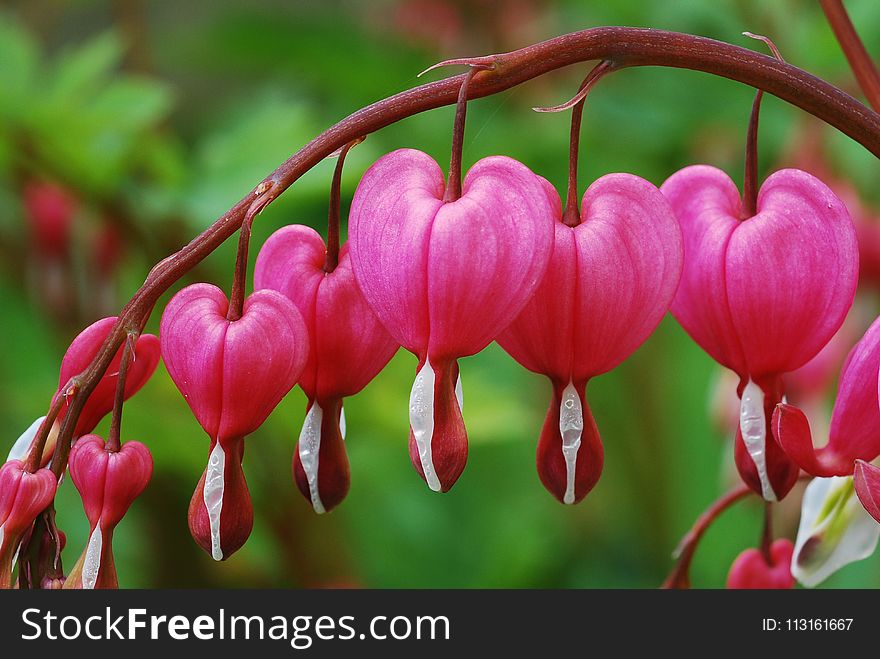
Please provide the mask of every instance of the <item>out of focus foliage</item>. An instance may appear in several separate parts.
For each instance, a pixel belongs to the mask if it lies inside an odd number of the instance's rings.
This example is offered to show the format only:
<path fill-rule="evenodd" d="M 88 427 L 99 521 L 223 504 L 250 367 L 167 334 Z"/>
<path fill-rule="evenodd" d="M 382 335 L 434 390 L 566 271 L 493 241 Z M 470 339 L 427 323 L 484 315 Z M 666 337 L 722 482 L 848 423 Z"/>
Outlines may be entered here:
<path fill-rule="evenodd" d="M 788 60 L 857 93 L 847 66 L 816 4 L 808 0 L 688 0 L 677 2 L 546 0 L 423 0 L 170 3 L 19 0 L 0 12 L 0 346 L 0 450 L 48 406 L 64 347 L 83 325 L 119 309 L 153 264 L 205 228 L 283 160 L 327 126 L 368 103 L 418 83 L 414 74 L 442 58 L 507 50 L 575 29 L 616 23 L 696 33 L 760 49 L 740 34 L 746 30 L 772 36 Z M 115 548 L 121 586 L 655 587 L 670 568 L 672 548 L 700 512 L 732 482 L 730 433 L 713 424 L 709 403 L 718 369 L 670 317 L 624 366 L 590 384 L 590 401 L 607 449 L 605 473 L 593 493 L 578 507 L 563 507 L 544 491 L 534 469 L 534 448 L 550 393 L 547 383 L 521 369 L 496 346 L 461 362 L 471 451 L 468 467 L 452 493 L 432 494 L 413 471 L 407 453 L 407 401 L 416 361 L 403 351 L 362 394 L 346 402 L 353 488 L 337 512 L 317 518 L 291 482 L 290 460 L 305 409 L 302 393 L 295 390 L 247 443 L 245 468 L 256 508 L 256 525 L 249 543 L 226 563 L 216 564 L 196 546 L 187 531 L 186 506 L 206 461 L 208 442 L 163 368 L 126 407 L 123 437 L 147 442 L 157 463 L 153 482 L 117 531 Z M 741 180 L 743 138 L 753 91 L 736 83 L 694 72 L 649 68 L 619 72 L 601 83 L 589 98 L 582 140 L 581 186 L 611 171 L 630 171 L 659 184 L 673 171 L 694 161 L 715 164 Z M 534 114 L 531 109 L 569 99 L 587 68 L 579 66 L 470 105 L 465 146 L 466 165 L 495 152 L 518 158 L 562 189 L 565 179 L 569 116 Z M 857 145 L 776 99 L 766 99 L 761 126 L 761 171 L 797 160 L 804 145 L 817 143 L 826 172 L 854 182 L 867 207 L 877 207 L 878 162 Z M 345 206 L 366 166 L 384 152 L 402 146 L 424 149 L 442 163 L 448 160 L 452 110 L 447 108 L 411 118 L 371 136 L 349 156 L 343 188 Z M 720 586 L 733 557 L 759 540 L 762 510 L 755 501 L 741 504 L 712 528 L 697 555 L 692 576 L 695 586 Z M 331 163 L 321 163 L 259 217 L 252 253 L 273 230 L 293 221 L 324 229 Z M 36 180 L 62 187 L 75 202 L 65 253 L 46 254 L 25 214 L 22 191 Z M 69 480 L 62 488 L 57 519 L 69 537 L 64 562 L 71 566 L 87 540 L 88 524 Z M 847 5 L 869 48 L 880 57 L 880 2 L 852 0 Z M 189 276 L 228 287 L 232 279 L 233 245 L 225 245 Z M 876 557 L 841 570 L 827 585 L 880 587 L 880 559 Z M 798 513 L 798 493 L 779 511 L 778 532 L 792 536 Z M 865 290 L 862 303 L 876 316 L 875 291 Z M 160 306 L 147 328 L 157 331 Z"/>

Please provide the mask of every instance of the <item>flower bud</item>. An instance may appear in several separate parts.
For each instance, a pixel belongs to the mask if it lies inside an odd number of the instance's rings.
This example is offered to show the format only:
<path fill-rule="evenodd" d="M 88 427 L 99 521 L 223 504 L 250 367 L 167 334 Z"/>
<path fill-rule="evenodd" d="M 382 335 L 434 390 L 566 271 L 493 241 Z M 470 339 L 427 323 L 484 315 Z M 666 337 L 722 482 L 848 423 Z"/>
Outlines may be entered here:
<path fill-rule="evenodd" d="M 792 543 L 786 539 L 780 539 L 773 542 L 770 549 L 770 564 L 761 551 L 754 548 L 743 551 L 735 560 L 731 567 L 727 582 L 727 589 L 789 589 L 794 587 L 795 582 L 790 570 L 793 548 Z"/>

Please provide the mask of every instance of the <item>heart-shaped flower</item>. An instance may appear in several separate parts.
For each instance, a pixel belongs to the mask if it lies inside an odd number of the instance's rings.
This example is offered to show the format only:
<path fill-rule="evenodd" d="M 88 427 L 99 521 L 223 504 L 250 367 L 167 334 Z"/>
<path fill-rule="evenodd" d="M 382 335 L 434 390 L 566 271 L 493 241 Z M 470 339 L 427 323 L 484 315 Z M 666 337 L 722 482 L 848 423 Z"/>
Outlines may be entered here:
<path fill-rule="evenodd" d="M 163 358 L 173 380 L 211 440 L 208 464 L 190 504 L 189 526 L 196 541 L 217 560 L 225 559 L 240 547 L 249 535 L 253 521 L 253 513 L 241 465 L 244 437 L 258 428 L 280 401 L 296 383 L 304 368 L 308 353 L 308 335 L 302 318 L 293 303 L 275 291 L 259 290 L 245 300 L 240 319 L 227 319 L 229 302 L 221 290 L 209 284 L 196 284 L 183 289 L 170 301 L 163 314 L 160 331 Z"/>
<path fill-rule="evenodd" d="M 791 541 L 784 539 L 780 539 L 773 542 L 770 549 L 770 564 L 759 550 L 754 548 L 745 550 L 736 558 L 729 571 L 727 582 L 727 589 L 790 589 L 794 587 L 795 581 L 791 573 L 791 564 L 793 549 Z"/>
<path fill-rule="evenodd" d="M 118 451 L 112 451 L 100 436 L 89 435 L 80 439 L 70 452 L 69 467 L 72 480 L 80 494 L 85 512 L 90 524 L 90 534 L 87 547 L 78 564 L 71 572 L 64 586 L 69 588 L 78 586 L 84 589 L 103 588 L 117 588 L 118 584 L 112 551 L 112 538 L 114 530 L 137 497 L 142 493 L 151 479 L 153 468 L 153 460 L 147 447 L 138 441 L 125 442 Z"/>
<path fill-rule="evenodd" d="M 610 174 L 594 182 L 583 195 L 581 222 L 574 227 L 564 224 L 560 199 L 553 186 L 544 181 L 555 214 L 555 244 L 550 265 L 536 293 L 508 329 L 499 336 L 498 343 L 522 365 L 551 379 L 554 395 L 539 441 L 537 463 L 542 482 L 557 499 L 568 504 L 581 500 L 597 482 L 603 466 L 603 446 L 584 394 L 588 380 L 617 366 L 651 334 L 664 315 L 674 295 L 682 267 L 682 240 L 678 223 L 663 195 L 651 183 L 630 174 Z"/>
<path fill-rule="evenodd" d="M 312 228 L 301 225 L 291 225 L 278 230 L 266 241 L 257 258 L 254 273 L 255 289 L 275 289 L 294 303 L 304 319 L 310 338 L 309 358 L 299 383 L 309 400 L 307 414 L 293 462 L 293 471 L 298 487 L 319 513 L 332 509 L 345 497 L 350 483 L 349 466 L 340 425 L 343 398 L 358 393 L 383 369 L 398 347 L 364 299 L 355 281 L 347 244 L 341 247 L 337 266 L 329 272 L 325 270 L 327 248 L 321 236 Z"/>
<path fill-rule="evenodd" d="M 803 171 L 792 169 L 779 170 L 766 179 L 758 194 L 756 215 L 744 217 L 739 192 L 726 173 L 708 166 L 692 166 L 675 173 L 661 187 L 681 223 L 684 239 L 685 263 L 680 285 L 670 310 L 693 339 L 717 361 L 740 375 L 740 424 L 736 444 L 736 463 L 743 480 L 768 500 L 782 499 L 797 480 L 798 468 L 775 441 L 769 429 L 772 412 L 783 396 L 782 374 L 797 369 L 818 353 L 840 326 L 853 300 L 858 274 L 858 250 L 854 227 L 843 202 L 822 182 Z"/>
<path fill-rule="evenodd" d="M 13 562 L 23 534 L 28 531 L 37 517 L 53 500 L 57 487 L 56 476 L 49 470 L 44 468 L 30 474 L 20 460 L 11 460 L 0 466 L 0 589 L 10 588 Z"/>
<path fill-rule="evenodd" d="M 417 375 L 410 398 L 410 453 L 415 467 L 433 490 L 449 490 L 461 473 L 467 460 L 467 437 L 455 391 L 458 375 L 457 359 L 480 352 L 512 322 L 539 285 L 549 262 L 553 241 L 553 209 L 539 178 L 521 163 L 506 157 L 491 157 L 478 161 L 465 176 L 460 199 L 444 202 L 445 182 L 440 168 L 432 158 L 418 150 L 402 149 L 383 156 L 366 172 L 354 195 L 350 216 L 351 266 L 367 302 L 395 340 L 419 358 Z"/>

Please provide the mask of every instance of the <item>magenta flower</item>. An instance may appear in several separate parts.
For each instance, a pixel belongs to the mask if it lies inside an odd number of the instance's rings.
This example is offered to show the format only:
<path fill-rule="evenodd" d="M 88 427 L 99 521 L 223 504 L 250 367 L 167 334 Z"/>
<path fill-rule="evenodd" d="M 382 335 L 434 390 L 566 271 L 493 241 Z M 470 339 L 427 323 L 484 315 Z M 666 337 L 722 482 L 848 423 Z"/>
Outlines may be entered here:
<path fill-rule="evenodd" d="M 880 524 L 880 468 L 864 461 L 857 461 L 854 470 L 854 485 L 855 491 L 862 505 L 869 514 Z"/>
<path fill-rule="evenodd" d="M 53 500 L 57 486 L 55 475 L 49 470 L 44 468 L 32 473 L 28 472 L 20 460 L 11 460 L 0 466 L 0 589 L 10 588 L 13 563 L 22 535 L 29 530 L 37 517 Z"/>
<path fill-rule="evenodd" d="M 55 397 L 62 395 L 61 389 L 75 376 L 84 370 L 97 354 L 102 344 L 116 322 L 116 317 L 106 317 L 94 323 L 82 331 L 73 341 L 63 357 L 59 380 L 59 389 Z M 120 348 L 97 386 L 90 395 L 77 421 L 73 435 L 74 439 L 91 432 L 103 418 L 112 410 L 122 355 L 122 348 Z M 143 334 L 138 338 L 125 383 L 125 399 L 130 398 L 147 382 L 155 370 L 160 356 L 159 338 L 150 334 Z M 58 416 L 59 423 L 63 420 L 67 407 L 65 401 Z M 47 454 L 52 448 L 47 447 Z"/>
<path fill-rule="evenodd" d="M 480 352 L 512 322 L 539 285 L 549 262 L 553 241 L 553 209 L 539 178 L 519 162 L 499 155 L 476 162 L 465 178 L 460 199 L 444 202 L 446 187 L 441 169 L 431 157 L 419 151 L 402 148 L 383 157 L 366 172 L 354 195 L 350 216 L 351 258 L 355 276 L 367 302 L 395 340 L 418 357 L 418 368 L 410 399 L 410 454 L 413 464 L 433 491 L 448 491 L 459 477 L 467 460 L 467 436 L 455 390 L 458 379 L 457 359 Z"/>
<path fill-rule="evenodd" d="M 651 183 L 630 174 L 610 174 L 594 182 L 582 196 L 582 222 L 575 227 L 565 225 L 559 195 L 549 182 L 543 181 L 555 213 L 555 244 L 549 268 L 535 294 L 509 328 L 498 337 L 499 344 L 525 368 L 549 377 L 554 394 L 538 444 L 537 461 L 539 475 L 546 488 L 563 503 L 571 504 L 581 500 L 593 488 L 602 471 L 604 453 L 600 437 L 584 395 L 588 379 L 613 369 L 636 349 L 656 328 L 674 296 L 682 266 L 682 240 L 678 223 L 663 195 Z"/>
<path fill-rule="evenodd" d="M 791 564 L 794 547 L 791 541 L 787 539 L 780 539 L 773 542 L 770 548 L 770 564 L 759 549 L 752 548 L 745 550 L 736 558 L 729 571 L 727 582 L 727 589 L 790 589 L 794 587 L 795 580 L 791 573 Z"/>
<path fill-rule="evenodd" d="M 256 289 L 275 289 L 295 303 L 305 321 L 310 340 L 309 358 L 299 383 L 308 398 L 307 415 L 293 459 L 293 470 L 296 483 L 318 513 L 330 510 L 341 502 L 349 490 L 350 478 L 349 464 L 344 445 L 344 429 L 342 399 L 357 393 L 367 385 L 391 359 L 398 347 L 367 304 L 355 282 L 347 245 L 340 250 L 338 265 L 329 272 L 325 271 L 326 246 L 320 235 L 310 227 L 292 224 L 275 232 L 265 243 L 256 261 L 254 279 Z"/>
<path fill-rule="evenodd" d="M 90 525 L 90 533 L 87 548 L 65 583 L 67 588 L 78 586 L 84 589 L 105 588 L 118 588 L 118 583 L 112 550 L 112 538 L 114 530 L 135 500 L 143 491 L 151 479 L 153 468 L 153 460 L 147 447 L 140 442 L 128 441 L 117 451 L 110 450 L 102 438 L 96 435 L 89 435 L 80 439 L 70 452 L 69 467 L 72 480 L 81 496 L 84 509 Z"/>
<path fill-rule="evenodd" d="M 686 263 L 671 311 L 690 336 L 718 362 L 739 374 L 740 418 L 735 454 L 737 467 L 744 481 L 767 500 L 783 499 L 797 479 L 798 468 L 777 443 L 768 426 L 774 409 L 783 399 L 782 375 L 798 368 L 815 356 L 839 328 L 853 300 L 858 274 L 858 250 L 853 225 L 845 206 L 823 182 L 800 170 L 788 169 L 775 172 L 765 181 L 758 194 L 756 215 L 746 218 L 742 217 L 742 202 L 736 186 L 723 171 L 707 166 L 692 166 L 675 173 L 661 187 L 682 225 Z"/>
<path fill-rule="evenodd" d="M 194 284 L 178 292 L 165 309 L 161 323 L 162 355 L 171 377 L 187 401 L 196 418 L 211 440 L 209 461 L 190 503 L 189 522 L 193 537 L 216 561 L 225 559 L 244 544 L 253 526 L 253 510 L 241 465 L 244 437 L 257 429 L 295 384 L 305 365 L 308 352 L 308 336 L 302 318 L 294 305 L 280 293 L 267 290 L 257 291 L 245 300 L 240 318 L 228 320 L 229 302 L 221 290 L 209 284 Z"/>
<path fill-rule="evenodd" d="M 772 417 L 773 433 L 788 456 L 803 470 L 814 476 L 824 477 L 853 475 L 856 460 L 872 460 L 880 454 L 880 398 L 878 394 L 878 377 L 880 373 L 880 319 L 877 319 L 850 352 L 843 367 L 830 425 L 828 441 L 820 448 L 815 448 L 808 419 L 800 409 L 788 404 L 779 404 Z"/>

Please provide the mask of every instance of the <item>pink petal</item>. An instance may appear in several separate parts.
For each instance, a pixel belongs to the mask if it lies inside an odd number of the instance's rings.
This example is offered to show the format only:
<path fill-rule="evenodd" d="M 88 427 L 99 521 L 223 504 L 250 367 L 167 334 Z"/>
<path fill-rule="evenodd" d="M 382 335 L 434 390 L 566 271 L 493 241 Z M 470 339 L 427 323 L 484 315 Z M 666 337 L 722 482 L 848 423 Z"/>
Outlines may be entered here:
<path fill-rule="evenodd" d="M 733 323 L 743 348 L 749 373 L 754 376 L 793 371 L 814 357 L 839 328 L 852 303 L 858 276 L 858 249 L 853 224 L 844 205 L 829 188 L 816 178 L 800 170 L 787 169 L 775 172 L 762 185 L 758 199 L 758 214 L 738 225 L 731 238 L 726 259 L 727 295 Z"/>
<path fill-rule="evenodd" d="M 856 462 L 854 474 L 854 485 L 856 493 L 865 510 L 880 524 L 880 468 L 866 462 L 860 460 Z"/>
<path fill-rule="evenodd" d="M 134 501 L 144 490 L 150 481 L 153 470 L 153 462 L 151 454 L 145 445 L 136 441 L 129 441 L 123 444 L 120 451 L 110 453 L 105 486 L 104 506 L 101 517 L 103 525 L 108 528 L 116 526 L 126 513 Z"/>
<path fill-rule="evenodd" d="M 96 435 L 88 435 L 83 437 L 72 447 L 69 458 L 69 468 L 72 480 L 81 497 L 86 515 L 92 529 L 96 526 L 100 518 L 104 507 L 105 489 L 109 456 L 104 440 Z"/>
<path fill-rule="evenodd" d="M 429 331 L 427 294 L 428 286 L 428 243 L 434 218 L 441 206 L 445 183 L 440 167 L 427 154 L 411 149 L 401 149 L 386 155 L 373 164 L 361 180 L 353 198 L 349 220 L 352 266 L 361 290 L 370 306 L 397 342 L 414 353 L 427 346 Z"/>
<path fill-rule="evenodd" d="M 725 260 L 729 242 L 734 231 L 739 225 L 740 196 L 736 187 L 725 173 L 713 167 L 699 165 L 685 168 L 672 175 L 660 188 L 668 200 L 681 225 L 684 250 L 684 265 L 679 286 L 671 307 L 671 312 L 691 337 L 718 362 L 742 375 L 747 372 L 745 360 L 727 303 Z"/>
<path fill-rule="evenodd" d="M 480 351 L 513 321 L 537 288 L 547 268 L 552 249 L 554 232 L 553 211 L 542 183 L 527 167 L 510 158 L 498 156 L 482 159 L 472 167 L 464 180 L 462 197 L 457 201 L 445 204 L 438 210 L 432 227 L 428 252 L 428 299 L 430 323 L 429 353 L 431 361 L 470 355 Z"/>

